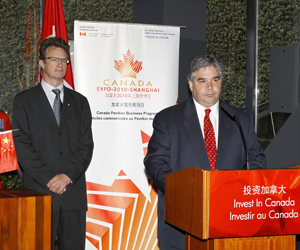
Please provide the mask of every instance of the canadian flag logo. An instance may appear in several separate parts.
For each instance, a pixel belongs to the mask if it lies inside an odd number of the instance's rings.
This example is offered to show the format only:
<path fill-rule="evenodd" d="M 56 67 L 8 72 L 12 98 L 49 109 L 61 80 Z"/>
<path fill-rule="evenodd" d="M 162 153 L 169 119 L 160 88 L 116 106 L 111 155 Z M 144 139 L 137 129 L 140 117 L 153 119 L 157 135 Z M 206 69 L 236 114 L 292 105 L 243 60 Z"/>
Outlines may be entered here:
<path fill-rule="evenodd" d="M 80 32 L 79 35 L 82 36 L 86 36 L 86 32 Z"/>

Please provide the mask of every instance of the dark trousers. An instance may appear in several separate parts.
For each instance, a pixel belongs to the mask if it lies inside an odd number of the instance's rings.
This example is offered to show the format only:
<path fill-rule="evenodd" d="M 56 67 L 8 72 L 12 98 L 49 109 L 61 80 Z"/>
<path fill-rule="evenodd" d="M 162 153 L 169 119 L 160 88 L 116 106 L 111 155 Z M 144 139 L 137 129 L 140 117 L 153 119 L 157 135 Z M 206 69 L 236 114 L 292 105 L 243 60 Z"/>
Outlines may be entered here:
<path fill-rule="evenodd" d="M 80 210 L 68 211 L 61 208 L 60 209 L 52 212 L 52 232 L 51 236 L 52 250 L 54 250 L 56 237 L 57 235 L 58 245 L 58 250 L 84 250 L 85 248 L 86 219 L 86 210 Z"/>
<path fill-rule="evenodd" d="M 183 250 L 185 249 L 177 248 L 173 247 L 163 243 L 159 241 L 159 244 L 160 250 Z"/>

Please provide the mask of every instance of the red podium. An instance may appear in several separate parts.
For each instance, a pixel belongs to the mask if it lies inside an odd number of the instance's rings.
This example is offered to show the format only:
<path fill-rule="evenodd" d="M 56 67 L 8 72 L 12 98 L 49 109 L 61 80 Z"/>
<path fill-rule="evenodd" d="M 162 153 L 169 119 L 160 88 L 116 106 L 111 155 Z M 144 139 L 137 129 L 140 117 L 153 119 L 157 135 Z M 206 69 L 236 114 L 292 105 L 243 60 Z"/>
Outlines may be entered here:
<path fill-rule="evenodd" d="M 290 169 L 262 170 L 240 170 L 210 171 L 193 168 L 166 175 L 165 208 L 165 221 L 185 231 L 186 235 L 186 249 L 193 250 L 222 250 L 226 249 L 235 250 L 295 250 L 295 234 L 300 234 L 300 170 L 298 166 Z"/>

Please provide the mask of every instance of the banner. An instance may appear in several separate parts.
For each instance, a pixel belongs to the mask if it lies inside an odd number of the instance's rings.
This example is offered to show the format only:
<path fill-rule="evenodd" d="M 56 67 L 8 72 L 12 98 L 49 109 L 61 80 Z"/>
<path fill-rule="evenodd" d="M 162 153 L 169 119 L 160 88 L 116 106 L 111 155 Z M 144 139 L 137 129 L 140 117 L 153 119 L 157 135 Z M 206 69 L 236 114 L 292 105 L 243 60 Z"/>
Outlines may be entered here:
<path fill-rule="evenodd" d="M 42 40 L 48 37 L 60 37 L 66 41 L 67 42 L 68 42 L 68 38 L 64 14 L 62 2 L 61 0 L 45 0 L 43 20 L 42 35 Z M 71 58 L 69 57 L 70 62 L 67 66 L 67 72 L 65 77 L 64 78 L 64 84 L 66 87 L 73 88 L 74 90 L 73 76 L 71 64 Z"/>
<path fill-rule="evenodd" d="M 296 234 L 300 234 L 300 219 L 299 215 L 300 209 L 300 182 L 299 184 L 300 173 L 300 169 L 287 169 L 281 170 L 252 170 L 246 171 L 242 170 L 238 171 L 210 171 L 210 178 L 209 232 L 209 238 L 236 237 L 265 236 Z"/>
<path fill-rule="evenodd" d="M 18 169 L 18 163 L 15 150 L 13 138 L 12 134 L 12 130 L 8 130 L 10 131 L 0 132 L 0 173 L 8 172 L 13 171 Z"/>
<path fill-rule="evenodd" d="M 147 151 L 148 142 L 152 133 L 152 122 L 155 114 L 164 108 L 176 104 L 178 95 L 179 40 L 180 34 L 179 27 L 80 21 L 75 21 L 74 32 L 74 58 L 76 62 L 74 72 L 75 85 L 76 89 L 88 98 L 91 107 L 93 120 L 92 128 L 95 147 L 92 161 L 87 171 L 88 204 L 87 221 L 87 249 L 114 249 L 158 249 L 157 236 L 157 188 L 151 185 L 150 179 L 147 177 L 143 163 L 143 159 Z"/>

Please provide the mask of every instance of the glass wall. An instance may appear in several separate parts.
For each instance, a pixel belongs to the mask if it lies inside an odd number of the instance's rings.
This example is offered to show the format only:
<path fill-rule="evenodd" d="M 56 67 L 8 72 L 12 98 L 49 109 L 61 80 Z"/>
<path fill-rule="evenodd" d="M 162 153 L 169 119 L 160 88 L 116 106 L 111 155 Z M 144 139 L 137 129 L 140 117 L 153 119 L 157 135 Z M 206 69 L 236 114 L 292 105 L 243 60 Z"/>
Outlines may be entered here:
<path fill-rule="evenodd" d="M 296 46 L 300 45 L 300 0 L 253 0 L 258 2 L 258 41 L 257 82 L 257 89 L 252 91 L 257 94 L 255 103 L 257 108 L 254 117 L 259 141 L 265 150 L 267 147 L 291 114 L 284 109 L 277 111 L 270 108 L 270 60 L 271 48 L 275 47 L 290 46 Z M 246 54 L 247 32 L 247 0 L 227 0 L 221 1 L 207 0 L 207 54 L 218 57 L 223 61 L 224 67 L 224 74 L 223 87 L 221 99 L 233 105 L 245 110 L 246 78 Z M 285 90 L 277 94 L 279 97 L 289 101 L 292 97 L 283 86 L 288 86 L 293 83 L 286 77 L 280 84 Z M 272 103 L 280 100 L 276 95 Z M 286 70 L 285 74 L 289 74 Z"/>
<path fill-rule="evenodd" d="M 257 132 L 259 140 L 263 147 L 266 148 L 282 127 L 292 112 L 286 103 L 290 103 L 293 94 L 296 94 L 298 100 L 298 94 L 291 91 L 295 82 L 290 81 L 291 73 L 292 69 L 288 65 L 295 66 L 294 59 L 299 56 L 294 49 L 289 46 L 300 46 L 299 36 L 300 32 L 299 12 L 300 0 L 286 0 L 276 1 L 258 0 L 258 68 L 257 75 L 258 79 L 257 118 Z M 276 92 L 270 92 L 271 87 L 276 88 Z M 272 76 L 270 72 L 271 65 L 273 67 Z M 272 52 L 272 62 L 271 59 L 271 50 Z M 281 70 L 287 67 L 287 70 Z M 288 53 L 290 48 L 292 51 Z"/>

